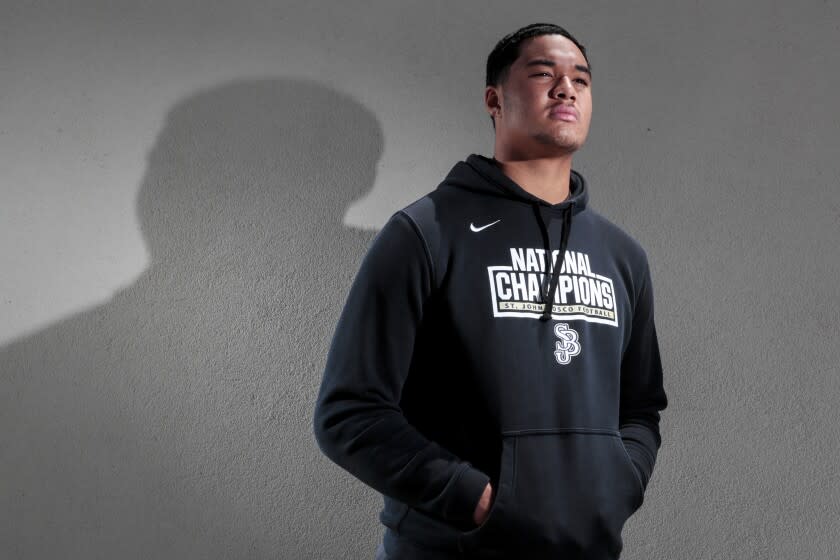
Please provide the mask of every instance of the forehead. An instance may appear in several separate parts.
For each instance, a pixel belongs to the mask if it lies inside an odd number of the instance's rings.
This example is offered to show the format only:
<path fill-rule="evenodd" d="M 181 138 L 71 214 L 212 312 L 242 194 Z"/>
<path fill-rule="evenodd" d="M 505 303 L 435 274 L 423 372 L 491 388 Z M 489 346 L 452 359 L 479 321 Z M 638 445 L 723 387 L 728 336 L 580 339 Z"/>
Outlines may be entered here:
<path fill-rule="evenodd" d="M 570 39 L 558 34 L 548 34 L 529 38 L 522 42 L 520 46 L 520 53 L 518 58 L 514 63 L 518 65 L 523 65 L 531 59 L 536 57 L 553 59 L 561 63 L 578 64 L 586 65 L 586 60 L 579 48 Z"/>

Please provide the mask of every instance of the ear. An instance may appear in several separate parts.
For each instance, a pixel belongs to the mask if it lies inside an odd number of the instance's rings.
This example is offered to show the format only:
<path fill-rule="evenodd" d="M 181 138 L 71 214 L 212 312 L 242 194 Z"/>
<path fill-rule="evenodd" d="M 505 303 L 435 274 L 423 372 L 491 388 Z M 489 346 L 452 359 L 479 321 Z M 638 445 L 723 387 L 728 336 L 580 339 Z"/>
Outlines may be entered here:
<path fill-rule="evenodd" d="M 484 98 L 485 108 L 491 116 L 496 117 L 501 111 L 501 94 L 499 86 L 487 86 L 484 93 Z"/>

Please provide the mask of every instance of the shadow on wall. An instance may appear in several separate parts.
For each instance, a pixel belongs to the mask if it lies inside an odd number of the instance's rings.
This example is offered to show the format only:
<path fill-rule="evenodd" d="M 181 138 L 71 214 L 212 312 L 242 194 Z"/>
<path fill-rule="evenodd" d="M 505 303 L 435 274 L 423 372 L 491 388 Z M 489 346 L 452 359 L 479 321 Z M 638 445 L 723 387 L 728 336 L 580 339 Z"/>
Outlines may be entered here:
<path fill-rule="evenodd" d="M 349 97 L 311 82 L 283 79 L 232 82 L 191 96 L 172 108 L 150 154 L 137 206 L 152 262 L 137 281 L 104 304 L 0 349 L 0 422 L 0 547 L 9 558 L 324 558 L 325 535 L 354 534 L 367 518 L 329 506 L 327 496 L 347 495 L 346 478 L 337 480 L 313 439 L 311 416 L 331 336 L 349 287 L 374 233 L 347 229 L 341 224 L 345 208 L 372 187 L 384 137 L 374 115 Z M 359 551 L 344 550 L 348 557 L 372 556 L 371 540 Z"/>

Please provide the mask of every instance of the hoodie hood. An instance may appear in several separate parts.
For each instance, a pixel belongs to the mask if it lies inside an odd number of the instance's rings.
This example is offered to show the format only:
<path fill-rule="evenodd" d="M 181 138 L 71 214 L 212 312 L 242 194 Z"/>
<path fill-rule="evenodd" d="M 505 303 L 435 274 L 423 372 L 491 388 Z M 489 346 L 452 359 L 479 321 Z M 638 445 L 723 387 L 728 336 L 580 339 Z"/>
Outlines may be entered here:
<path fill-rule="evenodd" d="M 545 321 L 551 319 L 551 308 L 557 286 L 561 266 L 549 262 L 552 251 L 548 229 L 548 225 L 552 219 L 562 219 L 562 226 L 557 263 L 563 263 L 574 216 L 587 208 L 588 190 L 584 177 L 572 168 L 570 175 L 569 195 L 563 202 L 552 204 L 528 192 L 502 171 L 495 158 L 488 158 L 479 154 L 471 154 L 463 161 L 459 161 L 450 171 L 441 185 L 464 189 L 493 196 L 499 196 L 530 205 L 542 234 L 544 247 L 545 270 L 551 270 L 547 285 L 541 286 L 541 294 L 544 307 L 540 320 Z"/>
<path fill-rule="evenodd" d="M 566 206 L 573 206 L 572 214 L 576 214 L 584 210 L 587 206 L 589 197 L 587 184 L 583 176 L 572 168 L 570 175 L 570 194 L 563 202 L 552 204 L 528 192 L 512 179 L 504 173 L 496 160 L 479 154 L 471 154 L 463 161 L 457 162 L 445 178 L 443 184 L 480 192 L 502 196 L 541 207 L 550 214 L 559 215 L 563 213 Z"/>

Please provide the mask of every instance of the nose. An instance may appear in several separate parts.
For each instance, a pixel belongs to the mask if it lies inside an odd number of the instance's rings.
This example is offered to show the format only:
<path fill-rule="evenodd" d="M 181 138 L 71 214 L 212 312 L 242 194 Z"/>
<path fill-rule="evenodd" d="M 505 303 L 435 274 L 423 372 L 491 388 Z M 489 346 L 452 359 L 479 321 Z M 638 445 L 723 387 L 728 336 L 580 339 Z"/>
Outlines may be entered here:
<path fill-rule="evenodd" d="M 570 77 L 563 75 L 559 82 L 555 87 L 553 93 L 556 98 L 564 99 L 566 98 L 575 99 L 575 90 Z"/>

